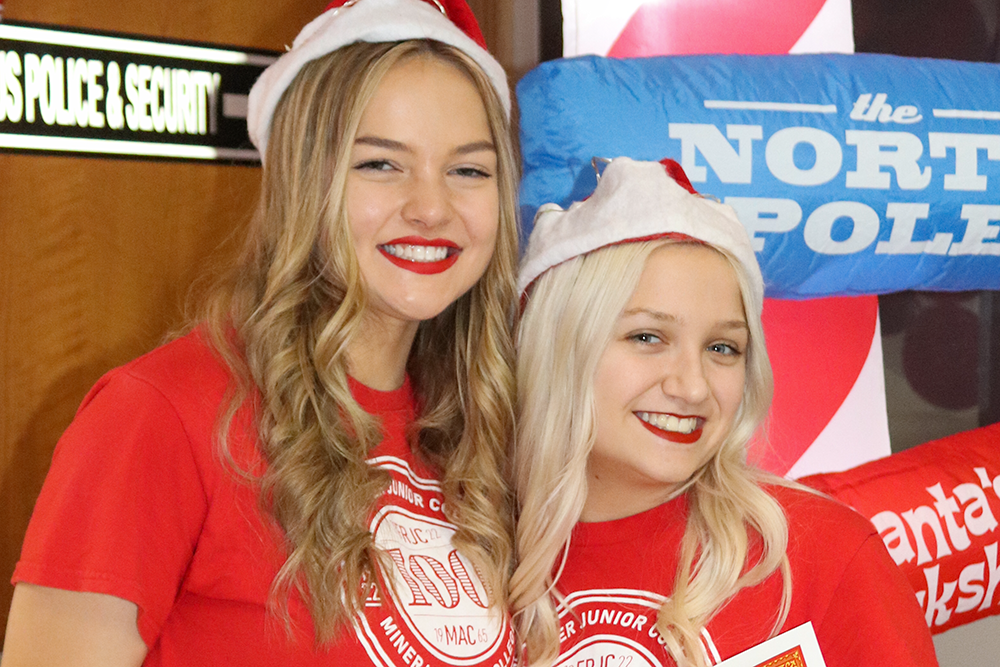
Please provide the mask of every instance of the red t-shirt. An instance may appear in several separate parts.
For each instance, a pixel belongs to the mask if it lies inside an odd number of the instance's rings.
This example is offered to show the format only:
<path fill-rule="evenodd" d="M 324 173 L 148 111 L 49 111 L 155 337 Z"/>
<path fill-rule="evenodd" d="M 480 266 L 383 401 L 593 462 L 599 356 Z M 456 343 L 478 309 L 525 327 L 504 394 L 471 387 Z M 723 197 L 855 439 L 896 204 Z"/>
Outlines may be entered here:
<path fill-rule="evenodd" d="M 811 621 L 828 667 L 858 667 L 866 664 L 882 667 L 928 667 L 937 665 L 932 641 L 911 588 L 888 555 L 878 535 L 868 521 L 845 506 L 825 498 L 781 487 L 768 489 L 785 508 L 790 534 L 788 550 L 793 580 L 791 610 L 781 632 Z M 577 524 L 572 534 L 565 568 L 557 584 L 569 607 L 560 614 L 561 650 L 559 665 L 665 665 L 674 666 L 655 629 L 657 610 L 672 590 L 687 513 L 686 497 L 681 497 L 648 511 L 616 521 Z M 758 586 L 741 591 L 718 611 L 702 633 L 702 643 L 711 664 L 716 664 L 767 640 L 778 610 L 781 588 L 780 574 L 775 574 Z"/>
<path fill-rule="evenodd" d="M 13 580 L 68 590 L 105 593 L 134 602 L 139 607 L 138 630 L 150 650 L 144 665 L 376 665 L 418 667 L 429 665 L 509 665 L 513 651 L 513 637 L 507 616 L 490 610 L 480 576 L 450 545 L 454 529 L 442 513 L 443 498 L 437 476 L 412 453 L 404 435 L 416 412 L 409 384 L 393 392 L 378 392 L 352 381 L 351 391 L 364 409 L 382 420 L 384 440 L 372 453 L 370 463 L 388 470 L 393 482 L 374 510 L 370 524 L 377 543 L 388 552 L 393 563 L 394 592 L 391 600 L 370 600 L 356 628 L 345 628 L 332 645 L 316 648 L 310 613 L 295 595 L 289 608 L 295 626 L 290 638 L 282 621 L 266 609 L 269 589 L 284 558 L 280 531 L 260 511 L 254 486 L 238 480 L 222 462 L 213 437 L 229 374 L 195 333 L 162 347 L 104 376 L 86 397 L 78 413 L 57 446 L 49 473 L 36 506 Z M 240 467 L 259 471 L 263 465 L 246 429 L 237 424 L 231 438 L 233 454 Z"/>

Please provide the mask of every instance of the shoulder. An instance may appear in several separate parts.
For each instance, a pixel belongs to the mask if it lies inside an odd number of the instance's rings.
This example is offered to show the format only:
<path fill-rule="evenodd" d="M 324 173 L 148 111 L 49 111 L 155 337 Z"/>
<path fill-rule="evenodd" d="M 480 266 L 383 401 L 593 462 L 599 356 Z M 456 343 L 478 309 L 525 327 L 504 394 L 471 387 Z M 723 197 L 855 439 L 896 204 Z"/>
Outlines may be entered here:
<path fill-rule="evenodd" d="M 216 391 L 227 386 L 230 374 L 218 354 L 213 350 L 199 331 L 197 330 L 163 345 L 117 369 L 113 370 L 110 374 L 126 375 L 143 381 L 167 391 L 183 391 L 197 388 L 202 391 Z"/>
<path fill-rule="evenodd" d="M 885 667 L 894 666 L 936 665 L 933 645 L 913 589 L 889 555 L 874 526 L 863 516 L 836 500 L 800 489 L 769 485 L 768 490 L 785 507 L 789 528 L 788 554 L 792 576 L 792 603 L 784 628 L 789 629 L 808 620 L 812 622 L 828 665 L 878 664 Z M 865 628 L 863 640 L 859 639 L 858 628 Z"/>
<path fill-rule="evenodd" d="M 778 485 L 767 485 L 763 487 L 780 503 L 786 515 L 789 533 L 789 545 L 813 545 L 818 548 L 824 548 L 835 543 L 843 550 L 852 545 L 856 548 L 871 537 L 878 537 L 877 531 L 869 520 L 848 506 L 828 496 L 800 488 Z"/>
<path fill-rule="evenodd" d="M 129 456 L 144 460 L 161 455 L 164 447 L 175 453 L 188 448 L 197 459 L 207 461 L 212 454 L 213 435 L 229 384 L 229 371 L 197 332 L 179 338 L 105 374 L 87 394 L 57 448 L 57 455 L 65 456 L 68 451 L 82 452 L 89 457 L 95 451 L 118 451 L 120 456 Z"/>
<path fill-rule="evenodd" d="M 793 607 L 789 619 L 799 623 L 808 620 L 818 621 L 827 618 L 830 605 L 844 596 L 852 600 L 861 599 L 865 591 L 876 590 L 869 584 L 889 576 L 894 568 L 874 527 L 866 518 L 836 500 L 804 490 L 776 485 L 765 487 L 784 508 L 788 524 L 787 554 L 792 574 Z"/>
<path fill-rule="evenodd" d="M 109 394 L 122 398 L 127 406 L 135 402 L 162 401 L 184 412 L 200 412 L 206 409 L 217 410 L 229 384 L 230 372 L 197 330 L 159 347 L 150 352 L 106 373 L 89 392 L 81 407 L 82 412 L 101 395 L 106 399 Z"/>

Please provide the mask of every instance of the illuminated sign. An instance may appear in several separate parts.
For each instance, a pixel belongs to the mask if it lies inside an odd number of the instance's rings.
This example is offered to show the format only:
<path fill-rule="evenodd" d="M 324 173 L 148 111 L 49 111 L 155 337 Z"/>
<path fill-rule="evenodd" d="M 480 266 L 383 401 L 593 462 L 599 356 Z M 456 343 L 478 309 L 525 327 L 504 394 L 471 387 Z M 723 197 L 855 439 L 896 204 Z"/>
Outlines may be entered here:
<path fill-rule="evenodd" d="M 171 42 L 116 34 L 88 32 L 31 24 L 5 21 L 0 24 L 0 151 L 258 163 L 259 155 L 248 139 L 246 124 L 247 95 L 256 78 L 278 55 L 270 52 L 237 50 L 213 45 Z"/>

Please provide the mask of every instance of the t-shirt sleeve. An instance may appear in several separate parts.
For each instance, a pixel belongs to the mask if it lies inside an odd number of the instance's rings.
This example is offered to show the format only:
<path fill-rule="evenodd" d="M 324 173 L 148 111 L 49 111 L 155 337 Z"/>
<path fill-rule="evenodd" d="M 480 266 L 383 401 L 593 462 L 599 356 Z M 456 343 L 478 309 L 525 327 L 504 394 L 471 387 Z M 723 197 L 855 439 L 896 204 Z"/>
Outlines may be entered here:
<path fill-rule="evenodd" d="M 845 570 L 822 619 L 817 623 L 816 631 L 828 667 L 856 667 L 860 665 L 878 665 L 882 667 L 938 667 L 933 643 L 913 591 L 903 574 L 891 559 L 876 533 L 863 541 Z"/>
<path fill-rule="evenodd" d="M 153 645 L 176 597 L 195 548 L 208 507 L 205 485 L 183 419 L 162 392 L 144 380 L 118 369 L 103 378 L 86 397 L 75 418 L 59 442 L 31 520 L 13 580 L 66 590 L 104 593 L 134 602 L 139 608 L 138 629 L 147 646 Z"/>

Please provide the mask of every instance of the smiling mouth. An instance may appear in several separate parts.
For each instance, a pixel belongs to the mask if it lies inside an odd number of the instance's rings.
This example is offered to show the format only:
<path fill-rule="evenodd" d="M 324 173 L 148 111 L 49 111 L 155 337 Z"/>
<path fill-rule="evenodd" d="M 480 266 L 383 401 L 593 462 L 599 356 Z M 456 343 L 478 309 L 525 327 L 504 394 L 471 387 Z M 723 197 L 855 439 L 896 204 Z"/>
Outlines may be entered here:
<path fill-rule="evenodd" d="M 461 251 L 460 247 L 448 242 L 429 242 L 410 243 L 406 238 L 395 242 L 379 245 L 378 249 L 390 262 L 399 267 L 415 273 L 424 275 L 441 273 L 451 267 L 457 260 Z"/>
<path fill-rule="evenodd" d="M 692 443 L 700 439 L 705 419 L 698 417 L 681 417 L 664 413 L 644 412 L 634 412 L 646 428 L 656 435 L 674 442 L 685 443 Z"/>
<path fill-rule="evenodd" d="M 445 246 L 434 246 L 403 244 L 393 244 L 387 245 L 379 246 L 380 250 L 396 258 L 412 262 L 423 263 L 439 262 L 447 258 L 451 249 Z"/>

